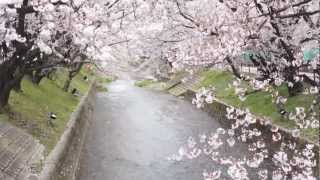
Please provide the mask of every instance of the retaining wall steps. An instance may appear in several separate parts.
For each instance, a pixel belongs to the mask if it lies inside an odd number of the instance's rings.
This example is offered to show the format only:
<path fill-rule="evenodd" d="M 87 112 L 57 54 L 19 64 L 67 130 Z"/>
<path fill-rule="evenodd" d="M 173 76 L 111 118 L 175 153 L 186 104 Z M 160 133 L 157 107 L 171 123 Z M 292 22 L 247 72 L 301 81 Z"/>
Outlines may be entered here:
<path fill-rule="evenodd" d="M 4 122 L 0 122 L 0 180 L 27 180 L 32 173 L 32 169 L 36 166 L 40 164 L 40 162 L 43 157 L 44 146 L 42 145 L 30 135 L 22 130 L 14 126 Z"/>
<path fill-rule="evenodd" d="M 168 90 L 181 83 L 182 79 L 186 77 L 187 77 L 188 74 L 185 72 L 182 73 L 175 75 L 176 76 L 170 79 L 170 80 L 166 82 L 166 86 L 165 89 Z"/>
<path fill-rule="evenodd" d="M 169 80 L 167 83 L 166 81 L 166 85 L 165 89 L 169 90 L 170 89 L 178 84 L 182 83 L 181 82 L 181 79 L 173 79 Z"/>
<path fill-rule="evenodd" d="M 169 89 L 168 90 L 169 93 L 176 96 L 179 96 L 183 94 L 188 90 L 196 90 L 197 86 L 198 86 L 202 79 L 203 78 L 199 75 L 195 75 L 193 76 L 188 77 L 182 82 L 178 83 L 174 86 L 173 86 Z"/>

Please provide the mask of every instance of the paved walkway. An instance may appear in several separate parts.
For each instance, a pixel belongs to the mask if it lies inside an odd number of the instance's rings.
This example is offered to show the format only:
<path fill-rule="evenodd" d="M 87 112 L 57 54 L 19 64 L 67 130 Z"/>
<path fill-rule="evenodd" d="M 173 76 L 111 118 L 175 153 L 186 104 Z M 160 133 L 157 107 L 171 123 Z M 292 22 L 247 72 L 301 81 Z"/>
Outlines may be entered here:
<path fill-rule="evenodd" d="M 198 137 L 199 134 L 214 132 L 221 125 L 205 113 L 197 109 L 187 101 L 165 94 L 150 91 L 135 87 L 131 84 L 125 81 L 117 81 L 108 86 L 109 92 L 98 94 L 96 103 L 94 120 L 89 131 L 82 159 L 79 180 L 193 180 L 202 179 L 202 173 L 204 169 L 212 170 L 222 169 L 214 164 L 210 158 L 204 156 L 203 158 L 191 160 L 184 160 L 179 162 L 169 161 L 166 158 L 177 152 L 180 146 L 186 144 L 188 137 L 193 136 Z M 236 157 L 242 156 L 246 151 L 241 143 L 237 148 L 237 152 L 227 146 L 220 148 L 223 155 L 232 155 Z M 224 169 L 222 177 L 227 177 Z"/>
<path fill-rule="evenodd" d="M 24 132 L 18 128 L 11 125 L 7 123 L 0 122 L 0 180 L 26 180 L 32 170 L 30 167 L 35 166 L 34 162 L 36 162 L 41 158 L 44 147 L 36 141 L 28 134 Z"/>

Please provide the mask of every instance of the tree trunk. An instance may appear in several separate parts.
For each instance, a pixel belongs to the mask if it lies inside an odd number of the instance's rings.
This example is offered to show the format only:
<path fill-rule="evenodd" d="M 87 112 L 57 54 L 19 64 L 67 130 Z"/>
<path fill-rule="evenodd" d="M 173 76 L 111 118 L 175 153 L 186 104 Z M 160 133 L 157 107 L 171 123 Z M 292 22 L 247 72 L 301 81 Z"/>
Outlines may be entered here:
<path fill-rule="evenodd" d="M 23 74 L 19 74 L 17 78 L 16 76 L 14 80 L 13 89 L 17 92 L 22 92 L 21 84 L 24 76 Z"/>
<path fill-rule="evenodd" d="M 41 81 L 46 75 L 43 73 L 42 74 L 42 70 L 37 70 L 37 72 L 36 70 L 32 76 L 32 83 L 36 85 L 39 85 Z"/>
<path fill-rule="evenodd" d="M 2 112 L 4 107 L 8 105 L 9 98 L 11 90 L 10 86 L 8 86 L 8 84 L 4 82 L 0 82 L 1 86 L 0 84 L 0 112 Z"/>
<path fill-rule="evenodd" d="M 56 70 L 54 67 L 50 72 L 46 74 L 46 77 L 51 80 L 54 80 L 54 77 Z"/>
<path fill-rule="evenodd" d="M 297 82 L 293 83 L 293 86 L 288 86 L 288 90 L 289 96 L 295 96 L 302 92 L 303 92 L 304 89 L 303 84 L 302 82 Z"/>
<path fill-rule="evenodd" d="M 18 68 L 20 67 L 22 61 L 22 57 L 24 57 L 25 53 L 33 46 L 27 46 L 23 43 L 18 42 L 14 42 L 14 46 L 16 49 L 15 51 L 9 60 L 7 60 L 0 64 L 0 110 L 4 110 L 3 109 L 8 103 L 10 95 L 10 93 L 18 79 L 15 75 L 19 70 Z M 23 11 L 17 11 L 19 16 L 16 28 L 17 33 L 22 37 L 26 37 L 25 34 L 25 17 L 27 13 Z M 23 5 L 24 7 L 28 6 L 28 1 L 30 0 L 24 0 Z"/>
<path fill-rule="evenodd" d="M 292 83 L 292 85 L 291 87 L 288 83 L 288 90 L 289 96 L 295 96 L 300 93 L 303 92 L 303 83 L 299 81 L 297 82 L 296 82 L 294 77 L 297 75 L 297 71 L 294 66 L 289 66 L 284 69 L 284 76 L 287 81 Z"/>
<path fill-rule="evenodd" d="M 244 79 L 243 78 L 240 73 L 238 69 L 237 69 L 229 56 L 228 55 L 225 59 L 228 63 L 230 66 L 232 70 L 232 72 L 234 75 L 235 76 L 240 79 Z"/>
<path fill-rule="evenodd" d="M 13 59 L 5 61 L 1 64 L 0 65 L 0 111 L 7 105 L 8 105 L 9 96 L 14 84 L 14 72 L 15 72 L 17 68 L 16 63 L 18 62 L 17 59 Z"/>
<path fill-rule="evenodd" d="M 38 85 L 39 85 L 41 81 L 45 76 L 39 75 L 41 76 L 34 76 L 32 79 L 33 84 Z"/>
<path fill-rule="evenodd" d="M 63 89 L 66 92 L 70 91 L 69 90 L 70 85 L 72 80 L 80 71 L 84 63 L 80 62 L 81 63 L 76 63 L 71 66 L 71 70 L 69 70 L 68 75 L 68 77 L 66 81 L 65 82 Z"/>
<path fill-rule="evenodd" d="M 10 78 L 10 75 L 6 75 L 8 76 L 0 76 L 0 112 L 2 111 L 4 107 L 8 105 L 10 94 L 11 91 L 14 87 L 15 82 L 14 79 Z"/>
<path fill-rule="evenodd" d="M 68 76 L 68 77 L 64 84 L 63 90 L 66 92 L 68 92 L 70 87 L 71 82 L 73 78 L 70 74 L 70 72 Z"/>
<path fill-rule="evenodd" d="M 33 75 L 33 71 L 29 71 L 25 73 L 25 77 L 26 76 L 30 79 L 32 79 Z"/>
<path fill-rule="evenodd" d="M 21 67 L 17 67 L 14 72 L 12 76 L 13 76 L 12 81 L 12 86 L 13 90 L 15 90 L 17 92 L 22 92 L 21 85 L 21 83 L 26 71 L 22 68 Z"/>

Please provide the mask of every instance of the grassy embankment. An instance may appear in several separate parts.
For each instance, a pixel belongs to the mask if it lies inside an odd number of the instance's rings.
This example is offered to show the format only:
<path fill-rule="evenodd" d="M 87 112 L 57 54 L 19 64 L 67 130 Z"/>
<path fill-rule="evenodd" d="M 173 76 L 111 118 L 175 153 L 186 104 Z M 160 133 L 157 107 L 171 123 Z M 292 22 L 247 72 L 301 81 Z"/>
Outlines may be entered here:
<path fill-rule="evenodd" d="M 215 94 L 216 98 L 230 105 L 243 109 L 248 108 L 250 112 L 256 115 L 261 117 L 265 117 L 271 120 L 275 124 L 288 129 L 291 129 L 295 127 L 294 123 L 287 119 L 281 116 L 272 100 L 271 93 L 261 91 L 252 93 L 246 96 L 246 100 L 242 101 L 236 96 L 234 88 L 230 88 L 228 84 L 232 84 L 235 78 L 230 72 L 225 71 L 213 70 L 208 70 L 210 71 L 205 71 L 200 74 L 203 80 L 199 83 L 198 88 L 203 87 L 215 87 Z M 314 98 L 314 95 L 307 95 L 301 94 L 293 97 L 289 97 L 287 87 L 284 85 L 276 88 L 280 95 L 287 98 L 287 101 L 285 105 L 286 110 L 291 112 L 294 111 L 295 107 L 302 107 L 309 108 Z M 316 129 L 306 129 L 302 131 L 302 136 L 303 136 L 315 142 L 319 142 L 319 138 L 320 130 Z M 143 80 L 135 83 L 136 86 L 143 87 L 151 88 L 159 83 L 152 80 Z M 185 76 L 183 72 L 179 72 L 172 77 L 177 78 L 182 75 Z M 251 90 L 246 82 L 242 82 L 242 87 L 248 88 L 249 92 Z"/>
<path fill-rule="evenodd" d="M 60 69 L 55 76 L 53 81 L 46 78 L 42 80 L 39 86 L 33 84 L 29 79 L 25 78 L 22 83 L 22 88 L 23 92 L 19 93 L 13 92 L 10 97 L 8 112 L 4 114 L 0 115 L 0 121 L 7 121 L 25 130 L 31 134 L 43 144 L 46 148 L 46 154 L 48 154 L 54 147 L 59 139 L 65 128 L 65 126 L 71 114 L 75 109 L 81 98 L 74 96 L 69 92 L 64 92 L 62 89 L 64 82 L 67 76 L 66 71 Z M 86 71 L 82 70 L 73 80 L 69 89 L 77 88 L 81 95 L 83 95 L 87 92 L 89 87 L 95 77 L 96 76 Z M 57 115 L 57 119 L 53 121 L 54 127 L 48 124 L 48 112 L 52 112 Z M 89 77 L 89 81 L 84 81 L 83 78 L 85 76 Z M 100 81 L 104 78 L 99 77 Z"/>
<path fill-rule="evenodd" d="M 108 77 L 97 76 L 96 78 L 97 86 L 97 88 L 96 86 L 98 92 L 107 92 L 108 90 L 106 86 L 105 85 L 113 81 L 112 78 Z"/>
<path fill-rule="evenodd" d="M 147 80 L 143 80 L 135 82 L 135 86 L 142 87 L 147 87 L 151 85 L 152 84 L 157 83 L 155 81 L 150 79 L 145 79 Z"/>
<path fill-rule="evenodd" d="M 166 88 L 166 83 L 158 81 L 147 79 L 148 80 L 143 80 L 135 82 L 135 86 L 145 88 L 156 90 L 165 90 Z"/>
<path fill-rule="evenodd" d="M 270 94 L 262 91 L 253 93 L 248 95 L 245 101 L 240 101 L 238 97 L 234 94 L 234 88 L 230 88 L 229 86 L 235 79 L 233 75 L 230 72 L 214 70 L 202 72 L 203 80 L 198 87 L 208 87 L 212 86 L 215 87 L 215 96 L 220 100 L 230 105 L 241 108 L 249 108 L 252 113 L 258 116 L 266 117 L 273 121 L 273 123 L 286 128 L 291 129 L 294 127 L 294 123 L 284 118 L 279 114 Z M 285 106 L 288 111 L 293 111 L 295 107 L 303 107 L 308 108 L 311 104 L 314 97 L 313 95 L 305 95 L 303 94 L 292 97 L 289 97 L 286 85 L 275 88 L 279 93 L 279 94 L 287 98 L 287 102 Z M 301 135 L 310 139 L 315 142 L 318 142 L 319 138 L 319 129 L 305 129 Z M 248 87 L 248 86 L 244 81 L 241 86 Z"/>

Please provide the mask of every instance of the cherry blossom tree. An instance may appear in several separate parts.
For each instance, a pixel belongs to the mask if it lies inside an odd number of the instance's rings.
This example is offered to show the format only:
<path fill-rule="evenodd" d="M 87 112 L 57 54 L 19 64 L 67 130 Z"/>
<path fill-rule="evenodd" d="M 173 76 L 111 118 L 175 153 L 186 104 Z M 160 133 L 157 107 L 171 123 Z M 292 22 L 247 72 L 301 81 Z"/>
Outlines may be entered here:
<path fill-rule="evenodd" d="M 303 59 L 303 51 L 314 48 L 319 48 L 319 2 L 307 0 L 305 1 L 287 1 L 279 2 L 275 1 L 263 2 L 254 1 L 257 11 L 257 15 L 250 18 L 259 19 L 265 22 L 257 36 L 252 42 L 251 50 L 261 54 L 253 56 L 250 58 L 254 65 L 258 67 L 258 71 L 260 72 L 262 81 L 267 80 L 274 84 L 275 80 L 287 83 L 290 95 L 294 95 L 299 92 L 303 91 L 303 82 L 313 86 L 319 86 L 319 83 L 305 74 L 298 73 L 302 71 L 309 70 L 313 71 L 319 76 L 318 70 L 320 63 L 319 58 L 315 58 L 313 61 L 305 62 Z"/>
<path fill-rule="evenodd" d="M 302 51 L 307 48 L 319 48 L 319 2 L 310 0 L 292 1 L 224 1 L 157 1 L 159 9 L 163 12 L 162 32 L 157 34 L 153 40 L 166 43 L 167 52 L 166 56 L 175 69 L 181 70 L 202 68 L 219 63 L 224 63 L 230 65 L 232 71 L 236 78 L 248 81 L 254 90 L 269 92 L 277 105 L 285 103 L 286 99 L 278 94 L 273 87 L 283 84 L 287 85 L 290 96 L 301 92 L 305 82 L 310 86 L 305 93 L 314 94 L 316 98 L 308 109 L 298 107 L 292 112 L 286 112 L 289 119 L 296 123 L 296 127 L 292 132 L 292 137 L 298 137 L 301 129 L 310 128 L 319 128 L 319 83 L 313 80 L 305 74 L 298 73 L 304 68 L 311 68 L 318 75 L 319 67 L 319 58 L 309 62 L 303 62 Z M 219 130 L 211 136 L 207 135 L 200 136 L 197 143 L 193 137 L 188 143 L 187 148 L 180 149 L 178 154 L 170 158 L 172 160 L 193 159 L 203 155 L 212 156 L 213 160 L 229 167 L 228 174 L 234 179 L 249 179 L 247 168 L 258 169 L 256 178 L 263 179 L 271 178 L 276 179 L 286 178 L 295 179 L 315 179 L 318 164 L 316 152 L 313 145 L 309 144 L 297 151 L 295 142 L 284 141 L 283 134 L 276 129 L 271 129 L 272 141 L 276 146 L 271 153 L 265 146 L 265 139 L 259 136 L 268 129 L 264 122 L 258 120 L 247 110 L 232 108 L 227 110 L 227 117 L 234 122 L 229 129 Z M 242 160 L 236 161 L 234 157 L 227 158 L 217 156 L 217 149 L 223 144 L 221 131 L 228 132 L 226 145 L 232 148 L 237 141 L 247 142 L 250 138 L 249 149 L 254 156 L 245 156 Z M 248 50 L 255 52 L 250 58 L 254 66 L 258 67 L 258 75 L 247 76 L 241 73 L 235 64 L 241 53 Z M 204 103 L 212 103 L 214 98 L 214 90 L 201 89 L 193 101 L 198 107 L 202 107 Z M 247 93 L 241 86 L 241 81 L 237 80 L 233 84 L 235 91 L 243 102 Z M 268 158 L 272 158 L 276 170 L 272 171 L 257 168 Z M 222 171 L 204 172 L 204 179 L 219 179 Z M 238 138 L 234 137 L 234 131 L 238 131 Z M 259 128 L 253 128 L 260 123 Z"/>
<path fill-rule="evenodd" d="M 165 25 L 163 36 L 160 40 L 164 42 L 173 44 L 168 50 L 168 60 L 172 63 L 175 68 L 179 69 L 187 67 L 191 67 L 200 66 L 198 67 L 212 66 L 216 64 L 223 63 L 228 59 L 232 58 L 241 52 L 242 45 L 244 46 L 246 38 L 250 36 L 253 33 L 247 30 L 254 24 L 247 19 L 248 9 L 249 7 L 243 1 L 240 7 L 239 5 L 237 10 L 234 8 L 237 4 L 230 5 L 217 1 L 177 1 L 168 1 L 166 6 L 167 12 L 166 14 L 167 18 Z"/>
<path fill-rule="evenodd" d="M 117 45 L 127 41 L 123 30 L 134 16 L 138 5 L 133 2 L 123 1 L 116 1 L 104 4 L 93 1 L 73 0 L 26 0 L 22 1 L 1 1 L 0 12 L 1 23 L 0 30 L 0 34 L 3 38 L 1 44 L 0 75 L 0 108 L 3 108 L 8 102 L 10 91 L 16 87 L 19 89 L 20 82 L 25 74 L 39 75 L 43 69 L 49 69 L 57 66 L 78 67 L 85 63 L 94 63 L 101 55 L 109 52 L 103 52 L 99 51 L 104 47 Z M 39 77 L 34 78 L 39 80 Z"/>
<path fill-rule="evenodd" d="M 244 101 L 248 90 L 241 87 L 242 80 L 246 80 L 253 90 L 268 92 L 278 107 L 286 102 L 286 97 L 281 97 L 274 87 L 285 84 L 291 96 L 301 93 L 307 82 L 307 91 L 316 98 L 308 110 L 297 106 L 293 112 L 286 112 L 286 117 L 295 123 L 296 128 L 292 132 L 292 137 L 298 137 L 301 129 L 310 128 L 319 128 L 319 82 L 300 72 L 304 69 L 310 69 L 320 77 L 319 58 L 308 62 L 303 61 L 302 52 L 306 49 L 319 47 L 320 17 L 319 3 L 315 0 L 287 0 L 283 1 L 271 0 L 267 1 L 259 0 L 155 0 L 148 1 L 140 0 L 116 0 L 104 1 L 82 0 L 0 0 L 0 109 L 7 105 L 11 90 L 19 90 L 20 83 L 25 74 L 31 74 L 36 82 L 49 70 L 61 66 L 68 68 L 69 73 L 64 88 L 67 92 L 72 79 L 86 62 L 104 66 L 112 71 L 118 71 L 135 67 L 142 69 L 150 64 L 166 64 L 174 70 L 184 70 L 191 71 L 204 68 L 210 68 L 220 64 L 233 73 L 237 80 L 232 85 L 240 99 Z M 180 149 L 178 154 L 170 158 L 171 160 L 194 159 L 202 155 L 210 156 L 214 162 L 227 167 L 229 176 L 234 179 L 249 179 L 248 168 L 257 170 L 256 176 L 260 179 L 314 179 L 314 169 L 318 163 L 313 144 L 309 144 L 297 151 L 295 142 L 284 141 L 283 136 L 278 129 L 269 127 L 267 122 L 259 120 L 246 110 L 229 107 L 225 115 L 232 124 L 229 128 L 219 129 L 209 135 L 200 135 L 198 144 L 194 138 L 189 138 L 187 146 Z M 238 142 L 246 142 L 251 154 L 240 159 L 232 157 L 219 157 L 218 149 L 224 145 L 232 148 Z M 242 74 L 237 66 L 237 59 L 245 50 L 254 52 L 249 61 L 258 69 L 259 74 L 248 75 Z M 192 103 L 200 107 L 214 102 L 214 87 L 210 89 L 200 89 Z M 270 153 L 262 134 L 269 128 L 271 132 L 270 143 L 275 144 L 276 148 Z M 220 179 L 221 170 L 203 172 L 204 179 Z M 267 159 L 271 159 L 275 168 L 272 172 L 266 169 L 258 169 Z"/>

